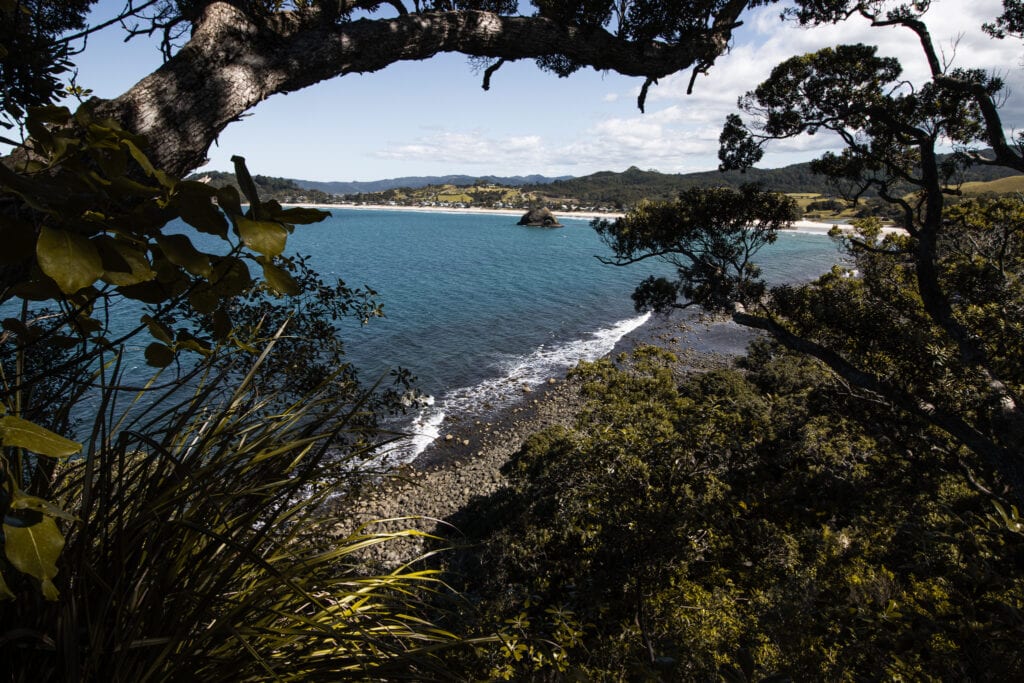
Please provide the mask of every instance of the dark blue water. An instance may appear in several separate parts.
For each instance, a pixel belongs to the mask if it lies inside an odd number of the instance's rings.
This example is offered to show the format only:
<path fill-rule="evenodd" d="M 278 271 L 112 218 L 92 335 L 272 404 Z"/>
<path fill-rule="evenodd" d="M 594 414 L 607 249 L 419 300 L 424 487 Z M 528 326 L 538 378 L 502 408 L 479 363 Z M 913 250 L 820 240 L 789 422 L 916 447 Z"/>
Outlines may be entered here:
<path fill-rule="evenodd" d="M 324 275 L 343 278 L 350 286 L 367 285 L 378 292 L 387 318 L 343 330 L 348 355 L 366 379 L 373 379 L 400 365 L 418 377 L 417 387 L 435 401 L 419 415 L 414 428 L 420 435 L 401 457 L 420 451 L 435 435 L 445 415 L 477 413 L 502 407 L 523 397 L 523 390 L 564 372 L 579 361 L 606 355 L 623 336 L 648 320 L 634 312 L 630 295 L 637 283 L 649 274 L 672 274 L 668 264 L 653 262 L 622 268 L 603 264 L 595 257 L 609 253 L 585 219 L 564 219 L 565 229 L 517 227 L 515 216 L 342 209 L 320 224 L 298 227 L 288 243 L 291 251 L 311 255 L 311 265 Z M 777 243 L 763 250 L 760 262 L 772 282 L 809 280 L 827 270 L 839 258 L 834 243 L 823 236 L 793 233 L 781 235 Z"/>
<path fill-rule="evenodd" d="M 386 316 L 362 326 L 347 320 L 341 330 L 349 359 L 368 383 L 385 376 L 392 368 L 404 367 L 417 377 L 416 387 L 430 398 L 406 428 L 418 434 L 402 446 L 395 459 L 408 460 L 435 438 L 446 415 L 483 415 L 522 399 L 524 391 L 563 373 L 582 359 L 592 360 L 610 352 L 621 338 L 649 320 L 633 311 L 630 293 L 649 274 L 672 275 L 670 265 L 654 261 L 623 268 L 603 264 L 595 257 L 609 253 L 585 219 L 563 218 L 564 229 L 522 228 L 514 215 L 337 209 L 322 223 L 298 227 L 288 241 L 288 252 L 309 255 L 309 264 L 329 281 L 338 276 L 350 286 L 367 286 L 377 291 Z M 839 259 L 834 243 L 824 236 L 788 233 L 761 252 L 759 260 L 771 282 L 805 281 L 822 273 Z M 125 354 L 129 380 L 140 383 L 151 375 L 140 354 L 149 340 L 139 336 Z M 142 313 L 129 301 L 116 317 L 134 326 Z M 216 239 L 188 232 L 200 248 L 224 251 Z"/>

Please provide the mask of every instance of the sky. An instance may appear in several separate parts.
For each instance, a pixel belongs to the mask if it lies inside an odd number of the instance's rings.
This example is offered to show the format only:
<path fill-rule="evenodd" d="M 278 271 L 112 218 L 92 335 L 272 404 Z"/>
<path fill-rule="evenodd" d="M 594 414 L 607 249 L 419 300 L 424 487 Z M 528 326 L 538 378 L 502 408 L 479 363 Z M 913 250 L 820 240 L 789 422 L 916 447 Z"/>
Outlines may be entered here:
<path fill-rule="evenodd" d="M 878 45 L 882 54 L 901 58 L 906 78 L 919 82 L 927 72 L 917 39 L 906 29 L 869 27 L 864 20 L 852 20 L 840 25 L 806 29 L 780 21 L 778 4 L 746 14 L 728 55 L 719 59 L 707 76 L 698 78 L 692 95 L 685 95 L 690 72 L 670 76 L 649 90 L 645 115 L 635 105 L 643 80 L 587 69 L 562 79 L 540 70 L 531 62 L 508 63 L 493 75 L 490 91 L 482 91 L 482 77 L 463 55 L 442 55 L 426 61 L 398 63 L 376 73 L 336 78 L 298 92 L 268 99 L 222 133 L 204 170 L 231 170 L 230 156 L 243 155 L 253 173 L 309 180 L 344 181 L 445 174 L 581 176 L 603 170 L 620 171 L 632 166 L 674 174 L 717 168 L 718 135 L 726 115 L 736 110 L 737 98 L 766 78 L 773 66 L 786 58 L 836 44 L 861 42 Z M 1024 47 L 1018 39 L 991 40 L 979 28 L 1000 13 L 1001 0 L 935 0 L 926 20 L 938 47 L 958 66 L 983 68 L 1007 79 L 1010 95 L 1002 111 L 1007 126 L 1024 127 Z M 154 43 L 136 39 L 125 44 L 122 30 L 115 26 L 91 38 L 86 51 L 77 57 L 78 83 L 101 97 L 114 97 L 159 66 L 161 57 Z M 770 146 L 761 167 L 771 168 L 808 160 L 837 147 L 834 138 L 818 135 Z M 123 7 L 123 0 L 101 0 L 93 12 L 96 22 Z"/>

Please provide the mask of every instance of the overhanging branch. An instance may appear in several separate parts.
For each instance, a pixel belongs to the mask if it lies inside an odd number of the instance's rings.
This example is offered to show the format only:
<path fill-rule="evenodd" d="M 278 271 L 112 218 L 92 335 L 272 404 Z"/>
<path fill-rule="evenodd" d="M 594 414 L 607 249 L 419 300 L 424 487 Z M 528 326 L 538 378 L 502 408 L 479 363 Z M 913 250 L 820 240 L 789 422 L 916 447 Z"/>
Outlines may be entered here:
<path fill-rule="evenodd" d="M 377 71 L 399 61 L 424 60 L 446 51 L 503 60 L 530 59 L 556 54 L 595 69 L 654 79 L 682 70 L 725 50 L 727 36 L 704 31 L 673 44 L 657 41 L 632 42 L 601 29 L 572 27 L 543 17 L 504 16 L 488 12 L 467 10 L 403 15 L 387 19 L 363 19 L 333 24 L 317 20 L 308 13 L 284 12 L 256 20 L 229 3 L 219 2 L 209 5 L 196 23 L 190 41 L 159 69 L 119 97 L 99 106 L 98 115 L 111 116 L 151 141 L 150 155 L 157 165 L 180 175 L 202 164 L 209 146 L 225 126 L 271 94 L 293 92 L 332 77 Z M 728 6 L 731 13 L 741 10 L 748 3 L 735 1 Z"/>
<path fill-rule="evenodd" d="M 1024 465 L 1019 454 L 1002 447 L 984 435 L 957 415 L 916 397 L 851 364 L 834 351 L 791 332 L 770 317 L 759 316 L 740 311 L 733 314 L 734 322 L 747 327 L 766 331 L 786 348 L 816 358 L 853 386 L 884 397 L 900 408 L 945 432 L 981 457 L 989 467 L 1000 474 L 1012 490 L 1017 503 L 1024 502 Z"/>

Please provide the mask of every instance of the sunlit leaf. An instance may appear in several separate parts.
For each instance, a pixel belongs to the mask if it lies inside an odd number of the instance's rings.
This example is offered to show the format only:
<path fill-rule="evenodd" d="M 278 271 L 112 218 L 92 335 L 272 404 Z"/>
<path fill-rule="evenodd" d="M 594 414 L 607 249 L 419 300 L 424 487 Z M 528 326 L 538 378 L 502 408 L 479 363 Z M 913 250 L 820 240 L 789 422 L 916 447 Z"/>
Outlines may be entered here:
<path fill-rule="evenodd" d="M 274 290 L 279 293 L 291 296 L 297 295 L 301 291 L 298 285 L 292 276 L 285 270 L 271 263 L 263 263 L 262 265 L 265 279 L 268 285 Z"/>
<path fill-rule="evenodd" d="M 42 498 L 35 496 L 28 495 L 20 491 L 15 491 L 12 497 L 10 505 L 10 509 L 15 510 L 31 510 L 51 517 L 63 519 L 69 521 L 77 521 L 75 517 L 58 506 Z"/>
<path fill-rule="evenodd" d="M 258 221 L 240 217 L 236 221 L 240 235 L 246 246 L 263 255 L 272 257 L 280 255 L 284 249 L 288 234 L 285 228 L 279 223 L 268 221 Z"/>
<path fill-rule="evenodd" d="M 166 325 L 148 315 L 142 315 L 141 322 L 145 324 L 149 330 L 150 334 L 156 339 L 167 344 L 173 343 L 173 331 Z"/>
<path fill-rule="evenodd" d="M 103 280 L 118 286 L 130 286 L 154 279 L 156 275 L 144 253 L 123 241 L 104 236 L 96 240 L 105 268 Z"/>
<path fill-rule="evenodd" d="M 156 240 L 164 254 L 171 263 L 183 267 L 191 274 L 208 278 L 212 275 L 209 256 L 197 250 L 186 235 L 157 235 Z"/>
<path fill-rule="evenodd" d="M 20 571 L 40 580 L 43 595 L 47 600 L 54 601 L 58 599 L 59 593 L 52 580 L 58 573 L 56 562 L 64 545 L 64 539 L 53 518 L 43 515 L 34 523 L 25 525 L 17 524 L 12 516 L 8 515 L 4 520 L 3 528 L 5 553 L 11 564 Z"/>
<path fill-rule="evenodd" d="M 124 146 L 139 165 L 149 176 L 153 176 L 156 170 L 148 158 L 136 144 L 129 140 L 122 139 L 120 143 Z"/>
<path fill-rule="evenodd" d="M 40 232 L 36 247 L 36 252 L 39 265 L 43 272 L 57 283 L 63 293 L 73 293 L 92 284 L 103 275 L 104 271 L 101 257 L 95 245 L 85 236 L 67 231 L 44 226 Z"/>
<path fill-rule="evenodd" d="M 41 455 L 57 458 L 66 458 L 80 451 L 81 445 L 27 420 L 10 415 L 5 415 L 0 418 L 0 443 L 8 447 L 20 447 Z"/>

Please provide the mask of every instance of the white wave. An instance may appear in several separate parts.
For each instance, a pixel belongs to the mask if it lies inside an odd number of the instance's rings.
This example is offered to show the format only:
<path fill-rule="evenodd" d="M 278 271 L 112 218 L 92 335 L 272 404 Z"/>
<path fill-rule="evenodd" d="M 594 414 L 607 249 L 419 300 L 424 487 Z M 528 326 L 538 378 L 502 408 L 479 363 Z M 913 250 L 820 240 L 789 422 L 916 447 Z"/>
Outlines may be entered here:
<path fill-rule="evenodd" d="M 407 429 L 409 435 L 382 449 L 379 455 L 380 463 L 395 465 L 411 462 L 440 436 L 442 423 L 447 415 L 473 416 L 509 406 L 552 377 L 562 374 L 582 361 L 592 361 L 610 353 L 622 338 L 648 321 L 652 314 L 648 313 L 638 317 L 620 321 L 609 327 L 597 330 L 589 338 L 575 340 L 549 348 L 542 345 L 526 356 L 508 358 L 504 365 L 502 375 L 486 379 L 475 385 L 453 389 L 444 394 L 437 406 L 433 400 L 422 408 Z"/>

